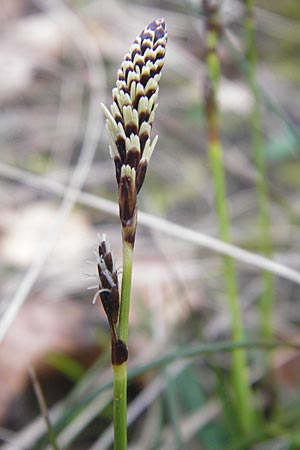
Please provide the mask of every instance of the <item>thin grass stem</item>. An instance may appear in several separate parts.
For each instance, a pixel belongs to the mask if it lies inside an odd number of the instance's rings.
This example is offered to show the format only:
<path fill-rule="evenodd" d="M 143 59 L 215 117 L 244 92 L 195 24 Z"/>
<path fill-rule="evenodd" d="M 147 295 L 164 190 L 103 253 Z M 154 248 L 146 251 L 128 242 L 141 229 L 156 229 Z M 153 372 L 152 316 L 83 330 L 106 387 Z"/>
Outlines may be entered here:
<path fill-rule="evenodd" d="M 246 75 L 250 92 L 253 98 L 253 105 L 250 117 L 250 124 L 252 139 L 252 144 L 254 161 L 257 171 L 256 187 L 258 204 L 258 216 L 263 254 L 268 257 L 272 257 L 272 246 L 271 229 L 269 207 L 269 197 L 266 173 L 266 166 L 263 137 L 262 133 L 259 91 L 256 81 L 256 74 L 257 60 L 255 31 L 254 8 L 254 0 L 244 0 L 245 6 L 245 19 L 244 23 L 245 33 Z M 271 338 L 273 334 L 273 317 L 274 295 L 274 276 L 269 272 L 263 271 L 262 275 L 263 287 L 263 291 L 260 302 L 260 307 L 261 327 L 262 337 L 266 339 Z"/>
<path fill-rule="evenodd" d="M 114 391 L 113 400 L 114 422 L 114 450 L 127 450 L 127 364 L 126 362 L 120 365 L 113 365 L 113 393 Z"/>
<path fill-rule="evenodd" d="M 115 450 L 125 450 L 127 447 L 127 360 L 122 365 L 113 365 L 114 381 L 113 411 L 114 419 L 114 446 Z M 118 333 L 119 337 L 128 345 L 128 330 L 130 305 L 131 285 L 132 275 L 133 245 L 124 240 L 123 241 L 123 270 L 120 307 L 119 326 Z"/>
<path fill-rule="evenodd" d="M 29 373 L 32 383 L 33 387 L 39 406 L 43 418 L 46 425 L 49 443 L 52 449 L 53 450 L 59 450 L 56 440 L 56 436 L 49 418 L 48 410 L 45 398 L 39 381 L 35 370 L 32 366 L 29 369 Z"/>
<path fill-rule="evenodd" d="M 220 64 L 217 49 L 220 31 L 220 26 L 218 20 L 218 8 L 209 1 L 204 1 L 203 4 L 206 21 L 206 43 L 207 47 L 206 52 L 207 77 L 205 87 L 205 106 L 207 133 L 207 144 L 214 185 L 216 209 L 220 236 L 223 241 L 227 242 L 231 242 L 230 231 L 230 223 L 227 205 L 226 192 L 226 184 L 223 163 L 223 151 L 220 138 L 219 115 L 219 108 L 217 100 L 217 94 L 219 85 L 220 73 Z M 253 425 L 253 412 L 251 391 L 249 383 L 246 354 L 243 349 L 233 351 L 232 358 L 232 380 L 235 397 L 237 413 L 241 431 L 245 433 L 249 433 Z M 244 333 L 237 291 L 235 262 L 231 257 L 225 256 L 223 258 L 224 275 L 228 300 L 228 304 L 231 317 L 232 340 L 235 342 L 242 340 L 244 336 Z"/>
<path fill-rule="evenodd" d="M 119 329 L 119 338 L 123 340 L 128 345 L 128 324 L 129 320 L 130 300 L 132 274 L 133 252 L 133 248 L 132 244 L 124 240 L 123 241 L 123 274 L 122 278 L 121 299 L 120 306 Z"/>

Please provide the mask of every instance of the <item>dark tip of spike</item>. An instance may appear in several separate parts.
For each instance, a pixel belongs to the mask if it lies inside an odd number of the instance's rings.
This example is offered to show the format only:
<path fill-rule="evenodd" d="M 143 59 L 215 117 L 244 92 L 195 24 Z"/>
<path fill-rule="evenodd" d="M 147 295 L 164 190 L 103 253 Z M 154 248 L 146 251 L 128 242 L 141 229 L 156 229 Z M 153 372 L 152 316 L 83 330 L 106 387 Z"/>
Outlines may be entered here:
<path fill-rule="evenodd" d="M 160 18 L 151 22 L 147 27 L 147 29 L 149 29 L 153 31 L 154 31 L 159 27 L 163 27 L 161 28 L 165 29 L 165 22 L 164 18 Z"/>
<path fill-rule="evenodd" d="M 151 33 L 147 31 L 147 29 L 143 31 L 140 35 L 140 36 L 142 40 L 147 39 L 151 41 L 152 41 L 152 35 Z"/>
<path fill-rule="evenodd" d="M 161 27 L 160 27 L 156 29 L 154 39 L 154 43 L 159 39 L 163 38 L 165 34 L 165 30 Z"/>

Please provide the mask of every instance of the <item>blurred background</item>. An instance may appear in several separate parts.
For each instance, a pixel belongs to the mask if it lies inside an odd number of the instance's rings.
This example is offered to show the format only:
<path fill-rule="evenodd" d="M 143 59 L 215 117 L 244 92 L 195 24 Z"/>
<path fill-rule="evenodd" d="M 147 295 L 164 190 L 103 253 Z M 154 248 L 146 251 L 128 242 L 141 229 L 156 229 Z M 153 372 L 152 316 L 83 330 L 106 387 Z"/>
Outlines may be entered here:
<path fill-rule="evenodd" d="M 97 234 L 106 233 L 118 265 L 122 264 L 120 227 L 116 204 L 116 185 L 113 164 L 110 158 L 100 103 L 111 104 L 111 89 L 115 85 L 117 70 L 132 41 L 150 21 L 165 17 L 169 38 L 166 61 L 160 84 L 159 104 L 153 131 L 159 138 L 138 203 L 140 210 L 211 236 L 219 236 L 214 204 L 214 192 L 207 154 L 203 108 L 203 93 L 205 44 L 201 0 L 132 1 L 112 0 L 2 0 L 0 18 L 0 204 L 1 299 L 0 308 L 0 437 L 3 449 L 46 449 L 45 429 L 28 374 L 28 367 L 35 367 L 49 407 L 60 401 L 51 417 L 59 422 L 61 448 L 94 449 L 111 448 L 111 392 L 95 395 L 97 389 L 111 379 L 108 331 L 102 307 L 92 303 L 94 291 L 86 289 L 97 283 L 88 277 L 96 272 L 93 252 L 97 244 Z M 230 322 L 219 254 L 153 228 L 141 215 L 135 247 L 130 338 L 130 359 L 132 364 L 142 364 L 177 346 L 199 341 L 214 342 L 230 338 Z M 299 219 L 300 215 L 300 69 L 300 3 L 296 0 L 257 0 L 255 4 L 258 61 L 257 78 L 261 91 L 262 122 L 268 179 L 274 260 L 300 271 Z M 184 428 L 182 449 L 221 449 L 220 402 L 216 400 L 216 369 L 228 370 L 227 355 L 211 358 L 201 357 L 193 364 L 178 362 L 161 371 L 152 371 L 130 382 L 129 395 L 133 425 L 130 429 L 130 441 L 135 449 L 175 448 L 171 401 L 175 401 Z M 253 100 L 246 83 L 243 68 L 244 2 L 236 0 L 221 0 L 220 15 L 224 30 L 219 50 L 223 73 L 219 94 L 222 136 L 233 244 L 259 254 L 261 245 L 257 219 L 256 174 L 252 155 L 249 120 Z M 276 335 L 284 339 L 299 339 L 300 305 L 298 284 L 276 277 L 274 319 Z M 292 404 L 300 417 L 299 376 L 300 360 L 296 351 L 281 349 L 274 352 L 273 367 L 280 399 L 287 407 Z M 254 338 L 258 331 L 258 301 L 262 288 L 261 271 L 238 261 L 239 298 L 247 333 Z M 262 378 L 258 356 L 253 355 L 251 376 L 257 384 Z M 289 448 L 281 435 L 264 448 Z M 77 422 L 70 422 L 75 410 Z"/>

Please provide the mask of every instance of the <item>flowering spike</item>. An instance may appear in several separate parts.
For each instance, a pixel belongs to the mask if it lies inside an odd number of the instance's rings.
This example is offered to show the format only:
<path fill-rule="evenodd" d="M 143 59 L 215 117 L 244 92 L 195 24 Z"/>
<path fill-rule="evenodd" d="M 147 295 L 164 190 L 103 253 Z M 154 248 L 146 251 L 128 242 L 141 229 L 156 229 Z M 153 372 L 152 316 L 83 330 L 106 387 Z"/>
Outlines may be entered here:
<path fill-rule="evenodd" d="M 106 236 L 104 235 L 99 240 L 100 242 L 98 246 L 98 253 L 96 253 L 97 261 L 97 266 L 99 278 L 99 291 L 97 292 L 95 298 L 98 294 L 109 322 L 111 326 L 115 325 L 118 321 L 119 307 L 119 301 L 118 278 L 117 271 L 114 266 L 112 254 L 110 248 L 110 243 L 106 240 Z"/>
<path fill-rule="evenodd" d="M 140 175 L 136 179 L 136 190 L 139 191 L 144 181 L 148 163 L 156 142 L 156 138 L 151 143 L 150 134 L 155 113 L 159 88 L 159 82 L 164 61 L 167 36 L 164 19 L 157 19 L 149 24 L 134 41 L 124 59 L 118 72 L 118 78 L 113 93 L 113 103 L 110 111 L 102 103 L 102 108 L 106 118 L 106 128 L 108 133 L 110 153 L 115 162 L 116 174 L 118 185 L 122 182 L 122 167 L 128 165 Z"/>

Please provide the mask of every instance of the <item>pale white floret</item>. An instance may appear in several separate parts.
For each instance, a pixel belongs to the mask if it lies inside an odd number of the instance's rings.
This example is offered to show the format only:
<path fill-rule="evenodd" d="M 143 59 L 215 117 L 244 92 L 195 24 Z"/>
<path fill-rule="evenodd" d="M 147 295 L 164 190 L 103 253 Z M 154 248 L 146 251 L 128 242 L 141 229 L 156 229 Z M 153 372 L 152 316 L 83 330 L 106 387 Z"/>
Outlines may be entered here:
<path fill-rule="evenodd" d="M 136 173 L 135 169 L 133 168 L 129 165 L 123 165 L 121 169 L 121 177 L 127 177 L 132 179 L 133 183 L 135 183 Z"/>
<path fill-rule="evenodd" d="M 154 78 L 150 78 L 147 83 L 145 87 L 145 92 L 147 92 L 149 90 L 156 90 L 158 87 L 158 85 Z"/>
<path fill-rule="evenodd" d="M 154 49 L 148 48 L 147 48 L 144 54 L 144 58 L 148 57 L 148 56 L 150 57 L 152 62 L 155 60 L 156 51 L 152 50 Z"/>
<path fill-rule="evenodd" d="M 116 88 L 113 89 L 117 89 L 118 92 L 119 91 L 123 89 L 124 91 L 124 87 L 126 90 L 126 84 L 125 80 L 117 80 L 116 84 Z M 114 92 L 116 93 L 116 91 Z"/>
<path fill-rule="evenodd" d="M 130 123 L 135 123 L 138 127 L 138 112 L 130 106 L 128 105 L 129 106 L 124 106 L 123 109 L 124 127 L 126 128 L 126 126 Z"/>
<path fill-rule="evenodd" d="M 113 102 L 112 106 L 111 104 L 111 112 L 114 117 L 117 116 L 121 116 L 121 112 L 116 102 Z"/>
<path fill-rule="evenodd" d="M 139 79 L 139 74 L 138 74 L 134 71 L 130 72 L 129 71 L 127 82 L 128 86 L 129 85 L 134 81 L 138 81 Z"/>
<path fill-rule="evenodd" d="M 102 103 L 101 102 L 101 107 L 104 113 L 107 120 L 111 125 L 111 129 L 117 131 L 117 124 L 114 118 L 106 106 Z"/>
<path fill-rule="evenodd" d="M 149 102 L 147 97 L 145 96 L 144 96 L 140 98 L 138 106 L 138 113 L 141 113 L 143 111 L 148 111 L 149 113 Z"/>
<path fill-rule="evenodd" d="M 158 106 L 157 102 L 154 106 L 149 118 L 149 122 L 152 123 L 153 123 L 155 115 L 155 112 Z"/>
<path fill-rule="evenodd" d="M 119 156 L 119 153 L 116 145 L 115 140 L 116 135 L 112 136 L 111 130 L 110 129 L 108 125 L 108 123 L 106 126 L 108 139 L 109 141 L 109 145 L 110 155 L 113 159 L 115 156 Z"/>
<path fill-rule="evenodd" d="M 141 125 L 139 132 L 139 134 L 140 136 L 145 133 L 149 135 L 150 137 L 151 128 L 150 124 L 147 122 L 143 122 Z"/>
<path fill-rule="evenodd" d="M 122 111 L 123 107 L 129 105 L 133 104 L 132 103 L 130 96 L 128 93 L 124 93 L 124 91 L 123 90 L 119 90 L 117 95 L 116 97 L 120 111 Z"/>
<path fill-rule="evenodd" d="M 140 83 L 138 83 L 136 87 L 136 95 L 143 96 L 145 92 L 144 89 L 143 85 Z"/>
<path fill-rule="evenodd" d="M 155 147 L 158 140 L 158 135 L 156 135 L 151 144 L 150 139 L 150 137 L 146 142 L 145 147 L 143 152 L 143 156 L 141 160 L 145 160 L 148 162 L 149 162 Z"/>
<path fill-rule="evenodd" d="M 158 90 L 159 92 L 158 86 L 154 94 L 150 97 L 149 102 L 149 110 L 152 110 L 154 105 L 156 104 L 158 96 Z"/>
<path fill-rule="evenodd" d="M 132 81 L 130 88 L 130 95 L 133 100 L 136 96 L 136 81 Z"/>
<path fill-rule="evenodd" d="M 119 121 L 118 126 L 118 136 L 121 136 L 124 140 L 126 139 L 126 135 L 122 124 Z"/>
<path fill-rule="evenodd" d="M 126 138 L 125 144 L 126 146 L 126 151 L 127 153 L 130 149 L 134 148 L 138 150 L 140 153 L 140 140 L 138 136 L 133 134 L 131 134 L 130 138 Z"/>

